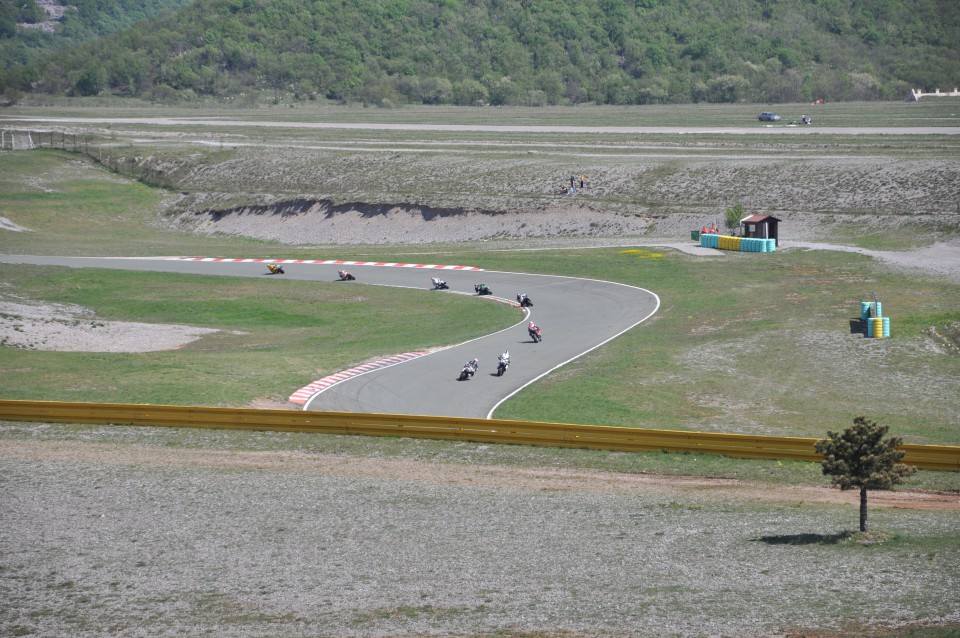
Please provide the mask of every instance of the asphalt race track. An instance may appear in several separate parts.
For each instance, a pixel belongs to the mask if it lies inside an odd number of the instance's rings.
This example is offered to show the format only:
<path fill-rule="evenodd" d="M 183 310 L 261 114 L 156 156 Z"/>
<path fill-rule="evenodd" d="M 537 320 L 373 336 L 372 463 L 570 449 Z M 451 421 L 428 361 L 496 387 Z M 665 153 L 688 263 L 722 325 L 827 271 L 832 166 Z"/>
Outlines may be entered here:
<path fill-rule="evenodd" d="M 493 297 L 476 298 L 476 303 L 498 303 L 497 298 L 512 302 L 519 291 L 527 294 L 534 303 L 529 318 L 517 307 L 517 324 L 504 330 L 389 367 L 378 369 L 340 382 L 312 397 L 305 406 L 309 410 L 430 415 L 489 418 L 500 403 L 546 374 L 609 341 L 652 316 L 659 307 L 659 298 L 648 290 L 616 283 L 565 277 L 489 271 L 443 270 L 394 266 L 303 264 L 285 264 L 285 278 L 320 281 L 336 281 L 338 269 L 347 268 L 358 280 L 337 283 L 344 286 L 375 285 L 429 289 L 431 276 L 447 280 L 451 291 L 433 291 L 428 294 L 474 294 L 474 283 L 484 282 L 492 289 Z M 172 273 L 251 277 L 263 277 L 267 267 L 264 262 L 202 261 L 167 258 L 84 258 L 0 255 L 0 262 L 9 263 L 167 272 Z M 464 363 L 475 356 L 481 362 L 478 372 L 468 381 L 457 381 Z M 496 357 L 506 349 L 511 353 L 511 364 L 504 377 L 496 377 Z M 528 319 L 542 326 L 544 340 L 534 344 L 527 332 Z"/>

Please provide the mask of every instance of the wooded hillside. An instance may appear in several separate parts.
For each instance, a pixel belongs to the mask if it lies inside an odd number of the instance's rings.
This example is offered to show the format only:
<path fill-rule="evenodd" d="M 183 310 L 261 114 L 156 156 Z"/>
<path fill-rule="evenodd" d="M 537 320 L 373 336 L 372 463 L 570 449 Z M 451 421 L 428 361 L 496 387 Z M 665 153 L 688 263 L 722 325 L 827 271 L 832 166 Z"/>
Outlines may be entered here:
<path fill-rule="evenodd" d="M 5 93 L 36 92 L 58 95 L 112 94 L 166 100 L 229 99 L 286 101 L 328 99 L 387 106 L 407 103 L 544 105 L 592 102 L 611 104 L 711 102 L 797 102 L 821 98 L 832 100 L 904 99 L 910 88 L 950 90 L 960 82 L 960 5 L 954 0 L 634 0 L 308 0 L 202 0 L 34 61 L 4 59 L 0 87 Z M 28 37 L 23 30 L 0 30 L 5 46 Z"/>

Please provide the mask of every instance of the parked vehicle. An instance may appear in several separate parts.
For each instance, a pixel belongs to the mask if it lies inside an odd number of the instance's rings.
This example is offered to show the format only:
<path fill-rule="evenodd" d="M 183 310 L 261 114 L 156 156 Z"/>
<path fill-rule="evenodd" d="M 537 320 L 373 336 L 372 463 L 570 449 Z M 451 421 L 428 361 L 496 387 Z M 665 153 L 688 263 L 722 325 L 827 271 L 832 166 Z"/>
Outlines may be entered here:
<path fill-rule="evenodd" d="M 768 121 L 773 122 L 780 121 L 781 117 L 777 113 L 773 112 L 763 112 L 759 114 L 758 119 L 760 121 Z"/>

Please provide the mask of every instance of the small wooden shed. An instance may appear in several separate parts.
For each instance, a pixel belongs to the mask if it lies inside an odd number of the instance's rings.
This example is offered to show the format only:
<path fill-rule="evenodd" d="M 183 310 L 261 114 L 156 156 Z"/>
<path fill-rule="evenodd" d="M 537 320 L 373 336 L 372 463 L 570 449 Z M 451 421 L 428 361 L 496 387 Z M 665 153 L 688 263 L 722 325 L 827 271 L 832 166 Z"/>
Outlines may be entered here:
<path fill-rule="evenodd" d="M 745 237 L 767 239 L 774 239 L 777 246 L 779 246 L 778 231 L 778 223 L 780 220 L 770 215 L 757 214 L 745 218 L 740 222 L 741 230 L 741 236 Z"/>

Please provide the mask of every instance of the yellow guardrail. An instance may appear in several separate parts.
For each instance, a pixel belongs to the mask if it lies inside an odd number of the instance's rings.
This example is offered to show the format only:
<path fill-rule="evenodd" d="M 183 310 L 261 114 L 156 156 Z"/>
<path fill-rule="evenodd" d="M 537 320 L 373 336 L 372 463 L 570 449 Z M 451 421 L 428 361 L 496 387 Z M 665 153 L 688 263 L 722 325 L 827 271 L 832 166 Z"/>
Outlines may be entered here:
<path fill-rule="evenodd" d="M 816 438 L 762 436 L 551 423 L 465 418 L 402 415 L 131 404 L 105 404 L 74 402 L 0 400 L 0 421 L 25 421 L 260 430 L 403 437 L 594 449 L 631 452 L 658 451 L 708 453 L 744 458 L 788 459 L 820 462 L 822 458 L 814 449 Z M 943 446 L 906 444 L 901 447 L 906 453 L 904 462 L 922 469 L 960 471 L 960 446 Z"/>

